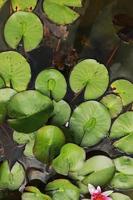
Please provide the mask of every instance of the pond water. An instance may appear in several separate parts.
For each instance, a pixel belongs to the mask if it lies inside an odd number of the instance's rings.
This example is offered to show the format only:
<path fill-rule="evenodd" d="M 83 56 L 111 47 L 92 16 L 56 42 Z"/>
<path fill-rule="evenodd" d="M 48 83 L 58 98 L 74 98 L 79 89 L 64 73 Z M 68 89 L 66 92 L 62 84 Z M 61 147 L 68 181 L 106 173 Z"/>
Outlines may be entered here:
<path fill-rule="evenodd" d="M 69 27 L 69 32 L 68 39 L 59 44 L 59 38 L 53 36 L 52 39 L 47 36 L 45 40 L 41 44 L 38 48 L 29 53 L 26 53 L 25 55 L 31 65 L 32 71 L 32 79 L 31 83 L 29 87 L 32 88 L 34 87 L 34 81 L 38 73 L 47 67 L 54 66 L 63 72 L 68 81 L 69 74 L 72 68 L 77 61 L 87 58 L 93 58 L 102 63 L 106 65 L 110 73 L 111 81 L 117 78 L 124 78 L 133 81 L 133 12 L 133 0 L 86 0 L 84 4 L 84 8 L 80 9 L 81 14 L 81 18 L 75 23 Z M 121 154 L 117 150 L 112 149 L 110 142 L 106 138 L 104 141 L 95 147 L 87 150 L 89 155 L 93 155 L 101 153 L 107 155 L 111 156 L 113 158 Z M 3 29 L 4 25 L 10 14 L 10 9 L 8 1 L 0 12 L 0 51 L 4 51 L 9 50 L 9 48 L 4 41 L 3 36 Z M 82 101 L 82 94 L 76 99 L 72 103 L 72 94 L 69 90 L 66 98 L 73 108 Z M 8 200 L 15 200 L 20 199 L 20 193 L 15 194 L 13 193 L 7 193 L 4 197 L 0 197 L 0 199 L 5 200 L 8 196 Z M 49 26 L 57 37 L 60 33 L 60 29 L 56 26 L 49 24 Z M 46 22 L 40 10 L 41 10 L 39 6 L 35 11 L 40 17 L 45 24 Z M 128 193 L 133 200 L 133 192 L 131 191 L 127 192 L 123 191 L 124 193 Z M 39 0 L 40 6 L 42 1 Z M 21 48 L 19 50 L 21 53 Z"/>

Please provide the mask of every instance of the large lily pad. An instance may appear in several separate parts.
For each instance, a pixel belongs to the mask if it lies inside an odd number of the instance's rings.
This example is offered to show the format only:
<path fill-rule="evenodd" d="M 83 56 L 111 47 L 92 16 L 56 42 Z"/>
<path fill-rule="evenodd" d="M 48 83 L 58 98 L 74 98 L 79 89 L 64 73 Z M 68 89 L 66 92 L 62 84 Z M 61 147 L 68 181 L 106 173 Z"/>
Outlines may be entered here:
<path fill-rule="evenodd" d="M 118 114 L 120 114 L 122 110 L 123 106 L 121 98 L 118 96 L 113 94 L 109 94 L 111 95 L 108 95 L 102 98 L 101 103 L 103 103 L 108 109 L 110 113 L 112 118 L 114 118 L 118 116 Z"/>
<path fill-rule="evenodd" d="M 111 118 L 109 113 L 105 106 L 100 103 L 96 101 L 88 101 L 79 105 L 74 111 L 70 120 L 70 128 L 74 142 L 82 146 L 87 147 L 92 146 L 96 144 L 102 140 L 107 134 L 109 130 L 111 123 Z"/>
<path fill-rule="evenodd" d="M 46 192 L 52 197 L 52 200 L 63 200 L 61 199 L 68 200 L 79 200 L 80 194 L 79 189 L 69 181 L 64 179 L 58 179 L 56 180 L 55 180 L 47 184 L 46 188 Z"/>
<path fill-rule="evenodd" d="M 12 171 L 10 171 L 8 163 L 8 161 L 4 161 L 0 166 L 0 189 L 4 189 L 15 190 L 19 188 L 22 184 L 25 178 L 25 173 L 23 167 L 18 163 L 15 164 L 11 170 Z"/>
<path fill-rule="evenodd" d="M 61 126 L 68 122 L 70 117 L 71 111 L 71 109 L 68 103 L 63 100 L 59 101 L 60 102 L 53 101 L 54 109 L 51 120 L 51 123 L 56 125 Z"/>
<path fill-rule="evenodd" d="M 0 123 L 4 122 L 5 119 L 7 114 L 7 105 L 11 97 L 16 94 L 16 91 L 10 88 L 3 88 L 5 89 L 0 89 Z"/>
<path fill-rule="evenodd" d="M 109 81 L 109 77 L 108 72 L 106 68 L 103 64 L 98 63 L 96 60 L 91 59 L 87 59 L 82 61 L 76 65 L 71 73 L 70 78 L 70 85 L 72 90 L 76 93 L 77 93 L 84 89 L 85 87 L 85 91 L 84 98 L 87 100 L 92 99 L 96 99 L 102 95 L 103 95 L 106 90 L 108 86 Z"/>
<path fill-rule="evenodd" d="M 19 144 L 25 144 L 25 148 L 24 153 L 25 156 L 32 157 L 34 156 L 33 151 L 33 149 L 35 141 L 35 134 L 37 133 L 32 133 L 26 134 L 14 131 L 13 134 L 13 140 L 17 142 Z"/>
<path fill-rule="evenodd" d="M 31 77 L 31 73 L 30 66 L 24 57 L 20 54 L 16 52 L 12 51 L 6 51 L 8 52 L 4 52 L 0 53 L 0 76 L 4 79 L 6 87 L 11 87 L 16 90 L 19 91 L 25 90 L 26 89 Z"/>
<path fill-rule="evenodd" d="M 8 121 L 12 128 L 19 132 L 30 133 L 35 131 L 45 124 L 53 111 L 53 105 L 51 100 L 47 97 L 43 95 L 37 91 L 30 90 L 28 91 L 24 91 L 17 94 L 12 97 L 8 105 L 8 114 L 10 118 Z"/>
<path fill-rule="evenodd" d="M 114 122 L 111 129 L 110 137 L 113 139 L 117 139 L 117 141 L 115 141 L 113 145 L 117 148 L 120 149 L 120 150 L 130 154 L 131 153 L 133 153 L 133 147 L 132 149 L 133 143 L 133 112 L 131 111 L 125 113 L 120 115 Z"/>
<path fill-rule="evenodd" d="M 11 48 L 16 49 L 21 41 L 22 39 L 23 41 L 25 51 L 30 51 L 37 47 L 41 41 L 43 37 L 43 26 L 38 16 L 33 13 L 29 12 L 19 11 L 10 16 L 10 17 L 6 23 L 5 27 L 4 32 L 5 39 L 7 43 Z"/>
<path fill-rule="evenodd" d="M 113 161 L 109 158 L 105 156 L 97 155 L 99 156 L 95 156 L 87 160 L 81 169 L 79 170 L 78 175 L 81 177 L 83 177 L 81 182 L 79 181 L 78 183 L 83 193 L 87 193 L 88 185 L 89 184 L 95 185 L 95 186 L 99 185 L 100 186 L 104 186 L 109 183 L 113 176 L 115 172 L 115 167 Z"/>
<path fill-rule="evenodd" d="M 114 192 L 116 193 L 113 193 L 109 196 L 113 199 L 111 200 L 131 200 L 131 198 L 126 195 L 123 195 L 125 194 Z"/>
<path fill-rule="evenodd" d="M 24 11 L 32 11 L 35 7 L 37 3 L 37 0 L 11 0 L 13 10 L 16 11 L 21 11 L 19 10 Z"/>
<path fill-rule="evenodd" d="M 34 149 L 34 154 L 37 159 L 44 163 L 48 163 L 58 155 L 62 146 L 65 144 L 65 138 L 63 132 L 59 128 L 55 126 L 49 125 L 50 126 L 45 126 L 38 130 L 36 135 Z"/>
<path fill-rule="evenodd" d="M 117 172 L 111 181 L 111 187 L 115 188 L 116 189 L 132 189 L 133 187 L 133 175 L 128 175 L 120 172 L 120 174 L 118 171 L 118 174 Z"/>
<path fill-rule="evenodd" d="M 52 200 L 49 196 L 42 193 L 36 188 L 32 186 L 29 186 L 25 188 L 25 191 L 22 195 L 22 200 Z"/>
<path fill-rule="evenodd" d="M 66 93 L 67 86 L 66 81 L 64 77 L 58 70 L 54 69 L 49 69 L 42 71 L 38 76 L 36 80 L 35 87 L 36 89 L 45 95 L 53 98 L 54 100 L 59 101 L 64 98 L 64 97 Z"/>
<path fill-rule="evenodd" d="M 124 173 L 128 175 L 133 175 L 133 158 L 126 156 L 121 156 L 121 157 L 114 159 L 114 161 L 116 168 L 117 171 Z"/>
<path fill-rule="evenodd" d="M 124 106 L 125 106 L 133 102 L 133 84 L 127 80 L 121 79 L 119 80 L 118 80 L 114 82 L 111 84 L 111 88 L 112 88 L 114 93 L 118 94 L 121 98 Z"/>
<path fill-rule="evenodd" d="M 56 172 L 63 175 L 69 175 L 74 173 L 82 167 L 85 160 L 86 155 L 85 154 L 84 150 L 80 147 L 74 144 L 68 143 L 69 144 L 64 145 L 61 150 L 60 155 L 56 158 L 54 159 L 52 165 Z"/>
<path fill-rule="evenodd" d="M 67 1 L 63 0 L 58 1 L 52 0 L 45 0 L 43 4 L 43 7 L 44 11 L 50 20 L 54 22 L 55 23 L 62 25 L 69 24 L 76 20 L 79 16 L 80 15 L 69 7 L 80 7 L 82 6 L 81 1 L 82 0 L 65 0 Z"/>

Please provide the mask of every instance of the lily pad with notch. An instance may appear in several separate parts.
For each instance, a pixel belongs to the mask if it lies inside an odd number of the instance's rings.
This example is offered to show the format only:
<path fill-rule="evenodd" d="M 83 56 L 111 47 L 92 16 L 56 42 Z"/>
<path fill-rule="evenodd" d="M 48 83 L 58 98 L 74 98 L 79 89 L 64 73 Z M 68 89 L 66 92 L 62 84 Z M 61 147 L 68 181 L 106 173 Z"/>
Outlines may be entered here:
<path fill-rule="evenodd" d="M 26 89 L 30 80 L 31 76 L 31 72 L 29 63 L 26 60 L 22 55 L 14 51 L 6 51 L 8 52 L 4 52 L 0 53 L 0 76 L 4 79 L 6 87 L 10 87 L 16 90 L 17 91 L 22 91 Z"/>
<path fill-rule="evenodd" d="M 78 181 L 78 184 L 81 189 L 81 190 L 83 193 L 87 193 L 88 188 L 88 184 L 103 186 L 107 185 L 113 177 L 113 176 L 115 172 L 115 167 L 113 161 L 108 157 L 101 155 L 97 155 L 99 156 L 94 156 L 90 158 L 85 162 L 83 166 L 78 172 L 79 177 L 82 177 L 81 181 Z"/>
<path fill-rule="evenodd" d="M 101 100 L 100 102 L 104 105 L 106 106 L 109 111 L 111 115 L 111 118 L 115 118 L 116 117 L 121 113 L 123 106 L 121 98 L 118 96 L 113 94 L 109 94 L 109 95 L 104 96 Z"/>
<path fill-rule="evenodd" d="M 42 93 L 47 96 L 52 97 L 54 100 L 59 101 L 64 98 L 65 94 L 66 94 L 67 86 L 66 81 L 64 77 L 58 70 L 54 69 L 49 69 L 42 71 L 38 76 L 36 80 L 35 85 L 36 90 L 40 91 Z"/>
<path fill-rule="evenodd" d="M 25 173 L 24 169 L 21 164 L 20 165 L 17 161 L 15 164 L 12 168 L 11 171 L 9 167 L 8 161 L 4 161 L 0 166 L 0 189 L 3 190 L 7 189 L 11 190 L 15 190 L 19 188 L 22 184 L 25 178 Z"/>
<path fill-rule="evenodd" d="M 108 72 L 106 68 L 103 64 L 98 63 L 96 60 L 91 59 L 87 59 L 82 61 L 76 65 L 71 73 L 70 78 L 70 85 L 73 92 L 78 93 L 85 89 L 85 91 L 84 96 L 85 100 L 94 99 L 96 99 L 104 94 L 107 89 L 109 82 L 109 77 Z"/>
<path fill-rule="evenodd" d="M 132 154 L 133 152 L 133 147 L 132 149 L 133 143 L 133 112 L 131 111 L 129 111 L 125 113 L 120 115 L 114 122 L 111 129 L 110 138 L 115 139 L 117 140 L 112 144 L 115 146 L 115 147 L 124 152 L 128 154 Z"/>
<path fill-rule="evenodd" d="M 64 199 L 65 200 L 70 200 L 74 199 L 75 200 L 79 200 L 80 194 L 79 188 L 72 184 L 69 180 L 62 179 L 58 179 L 48 183 L 45 190 L 51 197 L 54 200 L 58 200 L 56 199 L 60 200 Z"/>
<path fill-rule="evenodd" d="M 53 22 L 58 24 L 60 25 L 64 25 L 69 24 L 75 21 L 79 16 L 80 15 L 71 8 L 69 7 L 82 7 L 82 5 L 81 0 L 65 0 L 67 1 L 63 0 L 58 1 L 54 0 L 45 0 L 43 4 L 43 7 L 44 11 L 49 19 Z"/>
<path fill-rule="evenodd" d="M 133 102 L 133 85 L 130 81 L 122 79 L 114 81 L 111 85 L 111 89 L 112 88 L 114 93 L 118 94 L 121 98 L 124 106 L 125 106 Z"/>
<path fill-rule="evenodd" d="M 49 125 L 47 126 L 45 126 L 38 130 L 36 134 L 34 148 L 34 154 L 36 158 L 40 161 L 44 163 L 48 163 L 49 164 L 60 152 L 61 147 L 65 144 L 65 137 L 61 129 L 55 126 Z"/>
<path fill-rule="evenodd" d="M 23 43 L 25 51 L 30 51 L 36 48 L 40 43 L 43 37 L 43 26 L 41 21 L 38 16 L 33 13 L 29 12 L 19 11 L 13 14 L 12 14 L 8 20 L 5 25 L 4 32 L 5 39 L 7 43 L 11 48 L 16 49 L 22 40 L 23 40 Z"/>
<path fill-rule="evenodd" d="M 59 126 L 65 125 L 65 122 L 66 124 L 69 120 L 71 113 L 71 109 L 69 105 L 66 101 L 62 100 L 58 102 L 54 101 L 53 100 L 54 109 L 51 119 L 51 123 Z"/>
<path fill-rule="evenodd" d="M 67 175 L 72 176 L 83 166 L 86 156 L 84 149 L 75 144 L 69 143 L 67 144 L 65 144 L 62 148 L 59 156 L 54 159 L 52 163 L 52 166 L 57 173 L 67 176 Z"/>
<path fill-rule="evenodd" d="M 37 91 L 31 90 L 27 91 L 24 91 L 17 94 L 12 97 L 8 105 L 8 115 L 9 117 L 8 122 L 11 127 L 15 130 L 19 132 L 30 133 L 35 131 L 45 124 L 51 115 L 53 111 L 53 104 L 51 100 L 46 96 L 43 95 Z"/>
<path fill-rule="evenodd" d="M 74 142 L 79 145 L 85 147 L 89 147 L 95 145 L 101 141 L 104 137 L 106 137 L 110 128 L 111 122 L 111 118 L 109 113 L 106 107 L 102 104 L 96 101 L 86 101 L 88 102 L 81 103 L 74 111 L 70 120 L 70 129 L 73 139 Z"/>
<path fill-rule="evenodd" d="M 21 11 L 19 10 L 24 11 L 30 11 L 30 13 L 33 9 L 34 11 L 35 6 L 36 8 L 37 0 L 11 0 L 13 10 L 16 11 Z"/>

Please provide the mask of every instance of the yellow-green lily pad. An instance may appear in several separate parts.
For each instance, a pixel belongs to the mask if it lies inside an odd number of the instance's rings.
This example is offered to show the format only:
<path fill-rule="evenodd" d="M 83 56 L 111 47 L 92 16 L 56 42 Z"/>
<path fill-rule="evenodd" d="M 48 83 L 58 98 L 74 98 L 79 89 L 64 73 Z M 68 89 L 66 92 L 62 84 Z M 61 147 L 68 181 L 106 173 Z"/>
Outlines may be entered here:
<path fill-rule="evenodd" d="M 11 0 L 13 10 L 16 11 L 21 11 L 19 10 L 24 11 L 31 11 L 29 12 L 33 11 L 36 6 L 37 2 L 37 0 Z"/>

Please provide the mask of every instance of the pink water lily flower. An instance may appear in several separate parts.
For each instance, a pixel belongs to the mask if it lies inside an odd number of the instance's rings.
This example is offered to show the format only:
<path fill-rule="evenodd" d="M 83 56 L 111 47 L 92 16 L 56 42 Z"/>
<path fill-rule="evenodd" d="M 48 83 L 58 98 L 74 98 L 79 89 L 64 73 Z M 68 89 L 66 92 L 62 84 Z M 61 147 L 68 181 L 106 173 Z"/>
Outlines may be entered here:
<path fill-rule="evenodd" d="M 111 200 L 113 199 L 108 196 L 110 195 L 114 192 L 112 191 L 110 191 L 102 192 L 100 187 L 99 185 L 96 189 L 93 185 L 89 184 L 88 187 L 89 191 L 91 195 L 91 200 Z"/>

